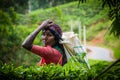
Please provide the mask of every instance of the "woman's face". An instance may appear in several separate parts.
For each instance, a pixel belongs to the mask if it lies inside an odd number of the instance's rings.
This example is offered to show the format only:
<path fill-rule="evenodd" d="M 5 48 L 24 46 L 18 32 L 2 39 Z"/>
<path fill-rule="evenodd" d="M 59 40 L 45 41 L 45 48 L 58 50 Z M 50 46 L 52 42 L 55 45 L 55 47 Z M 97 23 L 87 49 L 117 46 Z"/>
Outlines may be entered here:
<path fill-rule="evenodd" d="M 50 45 L 48 46 L 52 46 L 56 43 L 55 39 L 55 36 L 48 30 L 44 30 L 46 31 L 43 31 L 42 38 L 42 40 L 45 46 Z"/>

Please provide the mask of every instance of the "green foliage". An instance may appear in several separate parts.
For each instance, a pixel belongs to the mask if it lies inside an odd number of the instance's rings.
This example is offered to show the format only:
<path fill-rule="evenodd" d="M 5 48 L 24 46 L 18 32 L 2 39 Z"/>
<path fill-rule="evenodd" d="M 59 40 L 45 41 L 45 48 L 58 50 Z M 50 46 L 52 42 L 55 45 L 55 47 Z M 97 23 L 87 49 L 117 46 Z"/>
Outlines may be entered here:
<path fill-rule="evenodd" d="M 15 23 L 17 16 L 17 15 L 13 8 L 9 8 L 8 11 L 8 12 L 3 11 L 5 10 L 0 10 L 0 34 L 1 32 L 0 36 L 8 35 L 8 36 L 12 33 L 13 27 L 13 23 Z M 10 31 L 11 29 L 11 33 Z"/>
<path fill-rule="evenodd" d="M 108 15 L 110 20 L 113 21 L 110 27 L 110 34 L 112 34 L 117 37 L 120 37 L 120 8 L 119 4 L 120 6 L 120 1 L 118 0 L 104 0 L 102 5 L 103 9 L 105 6 L 109 6 L 109 14 Z"/>
<path fill-rule="evenodd" d="M 91 1 L 86 4 L 81 4 L 79 8 L 78 9 L 76 5 L 77 3 L 78 2 L 74 2 L 63 5 L 58 6 L 50 8 L 44 9 L 45 10 L 41 9 L 38 10 L 34 11 L 33 11 L 29 14 L 25 16 L 21 17 L 20 18 L 21 22 L 20 20 L 19 24 L 21 23 L 25 23 L 23 22 L 27 21 L 24 25 L 27 23 L 29 24 L 27 25 L 35 24 L 40 22 L 40 23 L 44 20 L 49 19 L 47 18 L 51 19 L 62 27 L 63 31 L 67 31 L 71 29 L 67 28 L 71 25 L 74 27 L 75 27 L 79 24 L 74 22 L 78 22 L 81 21 L 82 25 L 89 25 L 93 23 L 99 19 L 104 18 L 105 18 L 107 14 L 106 13 L 107 9 L 103 10 L 103 9 L 99 7 L 99 4 L 97 4 L 94 6 L 90 3 L 92 3 Z M 71 20 L 72 22 L 69 21 Z"/>
<path fill-rule="evenodd" d="M 102 7 L 109 6 L 109 15 L 108 13 L 109 18 L 112 22 L 112 23 L 109 30 L 110 30 L 110 34 L 112 34 L 117 37 L 119 38 L 120 36 L 120 7 L 119 9 L 120 1 L 118 0 L 104 0 L 102 6 Z"/>
<path fill-rule="evenodd" d="M 91 69 L 88 69 L 83 65 L 76 63 L 72 63 L 72 66 L 70 61 L 70 63 L 68 63 L 62 67 L 63 66 L 51 64 L 49 65 L 41 66 L 37 66 L 23 67 L 25 66 L 14 67 L 14 65 L 0 64 L 0 79 L 3 80 L 9 79 L 10 80 L 37 80 L 41 79 L 46 80 L 69 80 L 73 79 L 78 80 L 91 80 L 96 76 L 97 76 L 100 71 L 101 73 L 101 70 L 105 69 L 105 67 L 109 64 L 111 63 L 105 62 L 103 63 L 102 61 L 98 61 L 98 63 L 94 63 L 91 67 Z M 104 78 L 108 78 L 110 74 L 111 75 L 113 74 L 111 73 L 107 73 L 108 75 Z M 120 76 L 116 75 L 114 76 L 118 76 L 118 77 Z M 115 66 L 114 70 L 116 68 Z M 109 78 L 110 80 L 112 79 L 110 78 Z M 115 80 L 115 77 L 114 78 Z"/>
<path fill-rule="evenodd" d="M 101 7 L 105 8 L 106 6 L 109 7 L 108 11 L 109 9 L 108 14 L 110 20 L 113 21 L 111 26 L 110 29 L 110 34 L 115 34 L 113 35 L 119 38 L 120 36 L 120 8 L 119 4 L 120 6 L 120 1 L 118 0 L 98 0 L 100 1 L 99 4 L 101 4 Z M 78 6 L 79 4 L 80 6 L 80 2 L 82 2 L 82 3 L 87 1 L 85 0 L 79 0 Z M 90 1 L 93 2 L 93 0 Z M 93 5 L 95 3 L 94 1 Z"/>
<path fill-rule="evenodd" d="M 38 63 L 40 59 L 40 56 L 33 54 L 31 54 L 33 53 L 26 50 L 24 48 L 23 49 L 21 45 L 24 40 L 32 31 L 36 29 L 37 25 L 25 26 L 26 25 L 22 26 L 24 25 L 20 25 L 15 28 L 16 34 L 18 34 L 19 38 L 20 42 L 19 40 L 19 45 L 18 46 L 20 47 L 18 51 L 16 51 L 16 54 L 19 54 L 15 57 L 18 58 L 16 60 L 14 59 L 13 58 L 12 63 L 16 64 L 16 66 L 23 65 L 28 66 L 32 65 L 36 65 L 37 61 Z M 41 32 L 38 36 L 37 34 L 37 38 L 34 40 L 34 44 L 38 45 L 42 45 L 41 36 L 40 38 L 41 34 Z"/>
<path fill-rule="evenodd" d="M 120 62 L 119 62 L 112 67 L 105 73 L 99 78 L 102 80 L 109 80 L 107 79 L 112 80 L 119 80 L 120 76 Z"/>
<path fill-rule="evenodd" d="M 10 7 L 14 8 L 15 10 L 16 11 L 20 13 L 25 13 L 28 7 L 28 0 L 19 0 L 21 1 L 15 0 L 0 0 L 0 9 L 4 11 L 9 13 L 9 11 L 8 11 Z"/>
<path fill-rule="evenodd" d="M 114 55 L 116 59 L 120 59 L 120 48 L 113 48 L 113 50 L 115 54 L 116 55 Z"/>
<path fill-rule="evenodd" d="M 94 24 L 89 25 L 89 28 L 87 28 L 87 32 L 86 35 L 87 33 L 86 37 L 87 35 L 87 40 L 90 41 L 96 37 L 96 34 L 98 34 L 105 30 L 106 30 L 105 33 L 106 31 L 107 33 L 107 28 L 110 24 L 109 21 L 104 21 L 104 19 L 100 19 L 99 21 L 92 23 Z M 108 37 L 109 37 L 109 36 L 108 35 Z"/>
<path fill-rule="evenodd" d="M 105 42 L 104 40 L 104 45 L 108 48 L 112 49 L 114 53 L 114 57 L 117 59 L 119 59 L 120 57 L 120 40 L 113 35 L 110 35 L 106 34 L 104 38 Z M 108 43 L 109 43 L 109 44 L 108 45 Z"/>
<path fill-rule="evenodd" d="M 16 13 L 13 8 L 10 8 L 9 7 L 8 12 L 6 12 L 2 10 L 0 10 L 0 45 L 1 49 L 0 56 L 0 60 L 4 61 L 2 62 L 10 63 L 8 62 L 12 60 L 10 59 L 14 59 L 13 58 L 16 54 L 16 52 L 19 46 L 18 47 L 19 43 L 19 39 L 17 35 L 15 30 L 15 26 L 12 24 L 15 23 L 17 17 Z"/>
<path fill-rule="evenodd" d="M 46 8 L 53 7 L 63 4 L 75 1 L 78 1 L 76 0 L 59 0 L 61 1 L 57 0 L 49 0 L 51 1 L 45 0 L 38 0 L 32 1 L 34 0 L 29 0 L 30 2 L 31 10 L 35 10 L 40 8 L 44 8 L 45 9 Z"/>
<path fill-rule="evenodd" d="M 2 32 L 3 32 L 7 33 L 9 28 L 10 27 L 11 29 L 12 25 L 11 19 L 7 13 L 2 11 L 1 9 L 0 12 L 0 20 L 1 18 L 0 23 L 0 32 L 2 36 Z M 6 26 L 8 26 L 9 24 L 9 27 L 6 28 Z"/>
<path fill-rule="evenodd" d="M 112 34 L 115 35 L 115 36 L 120 38 L 120 21 L 119 21 L 120 20 L 120 17 L 119 17 L 119 19 L 115 19 L 111 25 L 111 27 L 110 27 L 110 34 Z M 120 15 L 119 15 L 120 16 Z"/>

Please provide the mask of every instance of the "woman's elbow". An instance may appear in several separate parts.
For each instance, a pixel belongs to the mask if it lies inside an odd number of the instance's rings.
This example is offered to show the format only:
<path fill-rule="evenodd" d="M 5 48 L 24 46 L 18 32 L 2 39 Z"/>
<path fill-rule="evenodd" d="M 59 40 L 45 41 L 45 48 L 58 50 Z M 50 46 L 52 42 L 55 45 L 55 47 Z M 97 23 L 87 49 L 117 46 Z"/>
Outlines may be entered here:
<path fill-rule="evenodd" d="M 23 48 L 27 48 L 27 46 L 23 41 L 22 46 Z"/>
<path fill-rule="evenodd" d="M 25 44 L 23 41 L 22 46 L 22 47 L 28 50 L 30 50 L 32 47 L 32 45 Z"/>

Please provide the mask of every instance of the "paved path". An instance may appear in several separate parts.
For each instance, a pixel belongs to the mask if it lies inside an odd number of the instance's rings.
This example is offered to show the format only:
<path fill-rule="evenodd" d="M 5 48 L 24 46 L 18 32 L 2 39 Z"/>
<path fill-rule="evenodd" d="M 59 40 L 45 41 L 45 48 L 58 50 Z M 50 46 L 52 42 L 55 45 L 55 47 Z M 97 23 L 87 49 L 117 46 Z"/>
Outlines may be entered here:
<path fill-rule="evenodd" d="M 88 59 L 102 60 L 109 61 L 114 61 L 115 60 L 113 55 L 113 51 L 112 51 L 108 49 L 94 46 L 87 46 L 87 47 L 90 51 L 89 50 L 87 57 L 88 55 Z"/>

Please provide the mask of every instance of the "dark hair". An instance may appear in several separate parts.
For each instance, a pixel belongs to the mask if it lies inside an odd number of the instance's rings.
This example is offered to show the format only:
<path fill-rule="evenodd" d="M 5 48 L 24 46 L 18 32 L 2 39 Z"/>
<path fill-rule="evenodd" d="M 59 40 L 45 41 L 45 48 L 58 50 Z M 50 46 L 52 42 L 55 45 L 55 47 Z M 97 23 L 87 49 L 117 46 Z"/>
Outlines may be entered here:
<path fill-rule="evenodd" d="M 59 44 L 61 45 L 57 45 L 62 49 L 63 52 L 62 57 L 63 55 L 62 60 L 62 66 L 67 63 L 67 57 L 65 53 L 65 51 L 62 44 Z"/>

